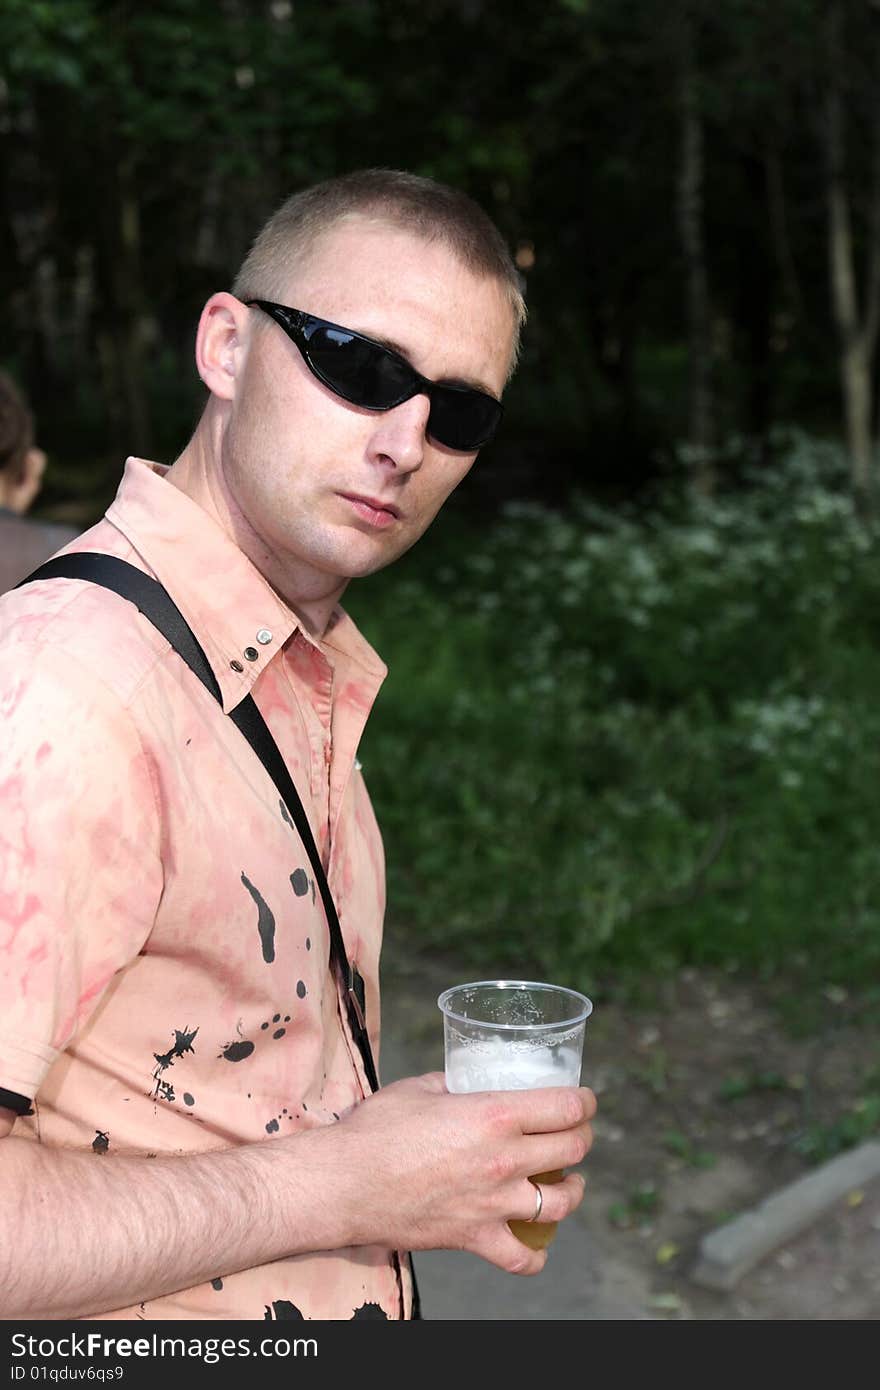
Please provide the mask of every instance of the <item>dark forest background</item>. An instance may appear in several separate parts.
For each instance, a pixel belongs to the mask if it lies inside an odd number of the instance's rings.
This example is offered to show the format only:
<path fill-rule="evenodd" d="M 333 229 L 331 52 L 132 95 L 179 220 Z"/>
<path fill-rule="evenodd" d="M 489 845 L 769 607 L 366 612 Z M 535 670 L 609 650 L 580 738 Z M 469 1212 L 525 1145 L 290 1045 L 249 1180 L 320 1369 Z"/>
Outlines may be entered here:
<path fill-rule="evenodd" d="M 227 284 L 261 221 L 288 193 L 317 178 L 368 164 L 410 168 L 463 186 L 488 208 L 508 238 L 524 277 L 531 315 L 523 366 L 511 389 L 505 434 L 487 455 L 465 503 L 528 494 L 559 503 L 575 486 L 610 499 L 637 497 L 683 473 L 705 490 L 737 483 L 738 441 L 758 442 L 761 458 L 772 467 L 771 428 L 781 422 L 847 438 L 854 488 L 868 500 L 872 486 L 880 254 L 880 8 L 870 0 L 518 0 L 323 0 L 0 0 L 0 282 L 5 321 L 0 356 L 27 387 L 54 465 L 45 506 L 63 489 L 107 491 L 126 453 L 174 457 L 201 401 L 190 357 L 195 323 L 204 297 Z"/>

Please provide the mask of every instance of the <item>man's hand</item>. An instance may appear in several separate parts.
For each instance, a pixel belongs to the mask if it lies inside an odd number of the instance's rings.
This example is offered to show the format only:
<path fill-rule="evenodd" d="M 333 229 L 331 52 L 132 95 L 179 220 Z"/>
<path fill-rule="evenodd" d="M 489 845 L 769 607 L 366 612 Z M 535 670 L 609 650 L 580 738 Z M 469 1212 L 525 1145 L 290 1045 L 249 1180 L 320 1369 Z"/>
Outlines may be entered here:
<path fill-rule="evenodd" d="M 347 1222 L 360 1244 L 378 1243 L 401 1249 L 467 1249 L 510 1273 L 537 1274 L 544 1266 L 548 1253 L 527 1248 L 508 1230 L 508 1220 L 530 1220 L 535 1213 L 535 1190 L 528 1177 L 580 1164 L 591 1147 L 596 1098 L 588 1088 L 553 1088 L 449 1095 L 440 1072 L 390 1084 L 345 1114 L 336 1129 L 333 1161 L 345 1163 L 348 1156 L 358 1175 L 354 1186 L 342 1179 L 341 1191 L 352 1193 L 356 1209 L 347 1211 Z M 544 1184 L 541 1222 L 561 1221 L 579 1206 L 584 1194 L 584 1178 L 573 1172 L 557 1184 Z"/>

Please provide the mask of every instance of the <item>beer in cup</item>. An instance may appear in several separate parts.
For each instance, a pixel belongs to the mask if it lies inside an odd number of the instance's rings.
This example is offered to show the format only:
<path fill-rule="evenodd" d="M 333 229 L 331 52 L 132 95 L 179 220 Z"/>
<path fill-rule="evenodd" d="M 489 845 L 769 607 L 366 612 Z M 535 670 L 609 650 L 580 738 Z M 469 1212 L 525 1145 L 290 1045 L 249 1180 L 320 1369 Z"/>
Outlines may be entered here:
<path fill-rule="evenodd" d="M 585 1024 L 593 1005 L 586 996 L 568 988 L 545 983 L 502 979 L 461 984 L 446 990 L 437 998 L 443 1017 L 446 1088 L 453 1093 L 579 1085 Z M 510 1230 L 532 1249 L 543 1249 L 554 1239 L 557 1223 L 509 1221 Z M 532 1182 L 550 1183 L 562 1180 L 563 1171 L 532 1175 Z"/>

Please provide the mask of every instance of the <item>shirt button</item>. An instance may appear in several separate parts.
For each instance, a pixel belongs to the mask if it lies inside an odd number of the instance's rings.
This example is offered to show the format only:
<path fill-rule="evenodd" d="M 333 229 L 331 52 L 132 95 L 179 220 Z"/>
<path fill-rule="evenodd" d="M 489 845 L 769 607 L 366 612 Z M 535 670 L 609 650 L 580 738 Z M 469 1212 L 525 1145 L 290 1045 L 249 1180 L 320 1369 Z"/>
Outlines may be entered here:
<path fill-rule="evenodd" d="M 266 628 L 261 628 L 256 635 L 256 639 L 261 645 L 265 645 L 269 643 L 273 640 L 273 635 L 271 631 Z"/>
<path fill-rule="evenodd" d="M 244 649 L 244 656 L 250 661 L 256 661 L 259 656 L 257 649 L 251 646 L 249 646 Z"/>

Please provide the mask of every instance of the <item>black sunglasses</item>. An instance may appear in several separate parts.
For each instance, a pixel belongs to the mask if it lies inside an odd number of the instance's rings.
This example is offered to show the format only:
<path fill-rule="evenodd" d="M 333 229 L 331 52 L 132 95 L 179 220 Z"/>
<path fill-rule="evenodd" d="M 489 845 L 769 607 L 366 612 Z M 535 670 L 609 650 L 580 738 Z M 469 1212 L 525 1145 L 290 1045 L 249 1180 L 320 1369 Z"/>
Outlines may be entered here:
<path fill-rule="evenodd" d="M 418 394 L 427 393 L 431 404 L 426 433 L 440 444 L 457 451 L 474 452 L 491 440 L 502 418 L 502 403 L 489 394 L 470 387 L 435 382 L 419 374 L 401 355 L 367 337 L 336 324 L 280 304 L 256 299 L 245 301 L 250 306 L 256 305 L 275 320 L 297 347 L 313 375 L 338 396 L 355 405 L 377 411 L 387 411 Z"/>

